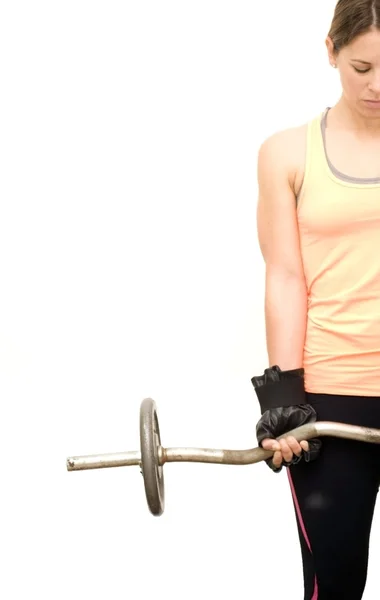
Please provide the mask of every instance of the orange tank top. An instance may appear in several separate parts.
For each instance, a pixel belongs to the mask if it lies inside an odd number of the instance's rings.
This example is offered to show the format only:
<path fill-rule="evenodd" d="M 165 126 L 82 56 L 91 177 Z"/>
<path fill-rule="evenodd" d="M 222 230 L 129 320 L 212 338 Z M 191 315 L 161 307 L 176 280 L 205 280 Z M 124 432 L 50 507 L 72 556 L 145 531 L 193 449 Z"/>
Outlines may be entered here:
<path fill-rule="evenodd" d="M 303 184 L 297 199 L 297 210 L 301 249 L 308 294 L 308 307 L 307 326 L 304 350 L 305 387 L 307 392 L 347 395 L 380 396 L 380 179 L 357 179 L 341 173 L 331 164 L 326 151 L 325 134 L 327 110 L 308 123 L 306 164 Z"/>

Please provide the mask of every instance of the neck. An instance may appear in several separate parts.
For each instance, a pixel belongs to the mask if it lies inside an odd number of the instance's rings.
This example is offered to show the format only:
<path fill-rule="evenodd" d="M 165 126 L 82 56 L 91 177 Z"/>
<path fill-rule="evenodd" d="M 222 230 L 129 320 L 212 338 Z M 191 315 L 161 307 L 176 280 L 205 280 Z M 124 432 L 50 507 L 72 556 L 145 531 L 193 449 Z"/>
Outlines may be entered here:
<path fill-rule="evenodd" d="M 359 135 L 364 138 L 380 138 L 380 110 L 373 111 L 373 115 L 369 114 L 369 110 L 366 110 L 364 106 L 360 108 L 349 104 L 348 103 L 343 95 L 338 102 L 330 111 L 335 127 L 357 133 Z"/>

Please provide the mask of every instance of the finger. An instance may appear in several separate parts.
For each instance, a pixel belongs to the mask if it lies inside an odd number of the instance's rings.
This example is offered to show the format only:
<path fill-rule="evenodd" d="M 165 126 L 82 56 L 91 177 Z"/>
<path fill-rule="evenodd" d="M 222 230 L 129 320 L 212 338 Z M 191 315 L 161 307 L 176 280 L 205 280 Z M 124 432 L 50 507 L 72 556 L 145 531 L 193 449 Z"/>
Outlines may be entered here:
<path fill-rule="evenodd" d="M 283 457 L 287 462 L 291 461 L 293 457 L 293 453 L 288 444 L 284 438 L 282 438 L 281 440 L 280 438 L 281 452 Z"/>
<path fill-rule="evenodd" d="M 277 451 L 281 449 L 281 447 L 279 443 L 275 440 L 273 439 L 267 438 L 263 440 L 261 444 L 264 449 L 266 450 L 270 450 Z"/>
<path fill-rule="evenodd" d="M 307 441 L 304 440 L 300 442 L 300 444 L 303 450 L 307 452 L 309 451 L 309 445 L 308 441 Z"/>
<path fill-rule="evenodd" d="M 277 468 L 281 466 L 283 458 L 282 456 L 282 452 L 280 451 L 276 451 L 273 456 L 272 461 L 275 466 Z"/>
<path fill-rule="evenodd" d="M 290 436 L 286 438 L 286 441 L 288 445 L 291 450 L 297 457 L 301 456 L 303 448 L 300 444 L 294 437 Z"/>

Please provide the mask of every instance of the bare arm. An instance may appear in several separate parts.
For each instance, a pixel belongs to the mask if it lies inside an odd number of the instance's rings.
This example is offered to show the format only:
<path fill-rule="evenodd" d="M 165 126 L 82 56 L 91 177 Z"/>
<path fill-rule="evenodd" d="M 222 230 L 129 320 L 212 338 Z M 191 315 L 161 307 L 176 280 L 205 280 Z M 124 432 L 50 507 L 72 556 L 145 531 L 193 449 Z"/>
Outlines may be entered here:
<path fill-rule="evenodd" d="M 296 212 L 296 199 L 290 180 L 290 171 L 287 159 L 289 152 L 289 132 L 282 132 L 274 135 L 266 140 L 260 148 L 258 160 L 258 173 L 259 195 L 257 211 L 257 222 L 259 243 L 266 266 L 265 301 L 265 314 L 267 347 L 269 366 L 278 365 L 283 370 L 299 368 L 303 366 L 303 354 L 307 317 L 307 291 L 300 249 Z"/>

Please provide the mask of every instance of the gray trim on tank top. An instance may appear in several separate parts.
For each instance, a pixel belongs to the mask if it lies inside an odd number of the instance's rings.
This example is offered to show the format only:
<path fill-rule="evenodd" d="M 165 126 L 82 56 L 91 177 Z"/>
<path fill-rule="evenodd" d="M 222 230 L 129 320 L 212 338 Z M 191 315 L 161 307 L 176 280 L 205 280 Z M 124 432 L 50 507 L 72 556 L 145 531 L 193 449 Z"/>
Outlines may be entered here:
<path fill-rule="evenodd" d="M 327 115 L 330 108 L 329 106 L 325 112 L 321 121 L 321 129 L 322 133 L 325 156 L 329 166 L 334 175 L 338 178 L 344 181 L 351 183 L 362 183 L 375 184 L 380 183 L 380 177 L 374 178 L 360 178 L 349 176 L 343 173 L 336 169 L 329 159 L 327 152 L 326 145 L 326 137 L 325 133 L 326 129 Z"/>

